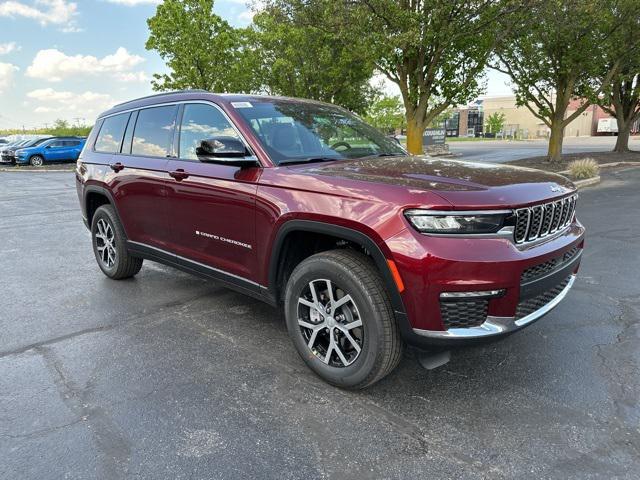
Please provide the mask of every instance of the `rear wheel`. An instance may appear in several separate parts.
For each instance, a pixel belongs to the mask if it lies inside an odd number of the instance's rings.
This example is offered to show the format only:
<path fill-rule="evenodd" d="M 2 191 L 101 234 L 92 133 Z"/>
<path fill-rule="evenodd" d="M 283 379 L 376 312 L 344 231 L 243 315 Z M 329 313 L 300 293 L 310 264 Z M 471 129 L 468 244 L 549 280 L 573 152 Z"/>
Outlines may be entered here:
<path fill-rule="evenodd" d="M 117 280 L 132 277 L 140 271 L 143 263 L 143 259 L 131 256 L 126 247 L 126 237 L 114 209 L 111 205 L 103 205 L 97 209 L 93 217 L 91 229 L 93 248 L 97 263 L 103 272 L 110 278 Z"/>
<path fill-rule="evenodd" d="M 364 388 L 380 380 L 394 369 L 400 360 L 403 346 L 387 293 L 377 270 L 369 258 L 353 250 L 334 250 L 317 254 L 301 262 L 292 273 L 287 284 L 285 299 L 285 313 L 288 331 L 298 352 L 310 368 L 326 381 L 340 387 L 356 389 Z"/>
<path fill-rule="evenodd" d="M 29 163 L 33 166 L 39 167 L 43 165 L 44 163 L 44 159 L 42 156 L 38 155 L 35 155 L 31 157 Z"/>

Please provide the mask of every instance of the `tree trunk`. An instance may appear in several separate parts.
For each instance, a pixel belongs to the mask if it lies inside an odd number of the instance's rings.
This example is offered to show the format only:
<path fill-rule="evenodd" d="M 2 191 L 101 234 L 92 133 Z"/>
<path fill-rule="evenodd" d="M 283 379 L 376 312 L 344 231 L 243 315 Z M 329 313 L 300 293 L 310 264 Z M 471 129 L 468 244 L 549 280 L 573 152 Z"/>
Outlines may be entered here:
<path fill-rule="evenodd" d="M 419 155 L 423 154 L 423 138 L 425 127 L 423 123 L 417 119 L 407 117 L 407 149 L 409 153 L 415 155 Z"/>
<path fill-rule="evenodd" d="M 551 135 L 549 140 L 547 160 L 552 163 L 556 162 L 560 162 L 562 158 L 562 152 L 564 129 L 562 119 L 560 120 L 555 119 L 551 127 Z"/>
<path fill-rule="evenodd" d="M 631 122 L 626 122 L 622 119 L 618 117 L 617 120 L 618 130 L 618 134 L 615 146 L 613 151 L 620 153 L 628 152 L 629 150 L 628 146 L 629 138 L 630 134 Z"/>

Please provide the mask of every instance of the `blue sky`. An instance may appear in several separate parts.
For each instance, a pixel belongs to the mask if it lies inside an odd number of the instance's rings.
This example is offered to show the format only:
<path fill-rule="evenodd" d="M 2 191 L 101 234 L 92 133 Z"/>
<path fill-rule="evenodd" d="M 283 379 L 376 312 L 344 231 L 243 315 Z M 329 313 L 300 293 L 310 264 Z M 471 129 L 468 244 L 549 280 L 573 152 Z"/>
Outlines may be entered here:
<path fill-rule="evenodd" d="M 144 47 L 148 34 L 146 19 L 153 15 L 158 0 L 6 0 L 0 0 L 0 128 L 38 127 L 62 118 L 72 121 L 77 117 L 92 122 L 99 113 L 115 103 L 151 93 L 150 80 L 153 73 L 164 71 L 164 64 L 155 52 L 147 52 Z M 216 0 L 215 11 L 235 26 L 247 25 L 252 17 L 246 0 Z M 488 94 L 494 95 L 510 93 L 503 76 L 493 73 L 489 75 Z"/>

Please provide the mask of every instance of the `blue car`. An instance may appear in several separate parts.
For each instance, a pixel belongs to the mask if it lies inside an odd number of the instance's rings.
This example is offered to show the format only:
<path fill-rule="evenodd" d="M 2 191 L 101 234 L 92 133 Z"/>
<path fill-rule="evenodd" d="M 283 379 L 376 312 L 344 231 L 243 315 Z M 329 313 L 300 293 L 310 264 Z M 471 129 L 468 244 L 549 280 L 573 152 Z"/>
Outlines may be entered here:
<path fill-rule="evenodd" d="M 74 137 L 64 138 L 50 138 L 36 146 L 18 149 L 15 154 L 17 164 L 29 164 L 35 166 L 41 166 L 46 162 L 52 162 L 75 161 L 77 160 L 87 139 Z"/>

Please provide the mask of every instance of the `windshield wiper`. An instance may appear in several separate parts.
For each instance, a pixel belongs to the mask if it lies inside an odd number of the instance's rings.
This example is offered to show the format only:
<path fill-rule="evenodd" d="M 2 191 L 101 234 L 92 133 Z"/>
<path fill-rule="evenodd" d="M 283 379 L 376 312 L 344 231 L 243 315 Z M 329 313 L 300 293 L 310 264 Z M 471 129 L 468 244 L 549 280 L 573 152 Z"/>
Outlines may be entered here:
<path fill-rule="evenodd" d="M 289 164 L 302 163 L 308 163 L 323 162 L 339 160 L 344 159 L 341 157 L 317 156 L 315 157 L 311 157 L 296 159 L 291 159 L 279 162 L 279 165 Z"/>
<path fill-rule="evenodd" d="M 361 159 L 373 158 L 390 157 L 403 156 L 407 156 L 404 154 L 399 154 L 401 153 L 396 154 L 392 153 L 380 153 L 376 154 L 366 155 L 362 157 L 358 157 Z"/>

